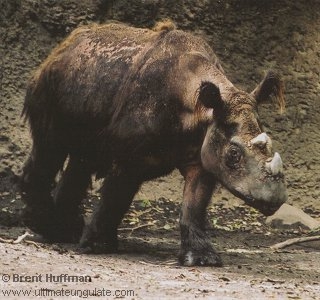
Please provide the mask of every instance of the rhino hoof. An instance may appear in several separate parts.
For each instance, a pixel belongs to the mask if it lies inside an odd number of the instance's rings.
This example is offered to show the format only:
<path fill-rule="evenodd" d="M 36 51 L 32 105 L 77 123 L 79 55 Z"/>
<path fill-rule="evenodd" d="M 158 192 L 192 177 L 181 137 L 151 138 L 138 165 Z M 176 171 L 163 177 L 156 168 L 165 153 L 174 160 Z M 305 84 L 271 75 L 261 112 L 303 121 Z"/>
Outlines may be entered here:
<path fill-rule="evenodd" d="M 48 242 L 55 243 L 53 242 L 73 243 L 78 242 L 81 236 L 84 223 L 83 217 L 77 216 L 69 216 L 69 218 L 61 218 L 59 214 L 55 214 L 53 210 L 44 210 L 27 207 L 23 211 L 21 216 L 23 224 L 30 229 L 36 233 L 40 235 Z"/>
<path fill-rule="evenodd" d="M 220 267 L 222 266 L 222 262 L 220 256 L 214 251 L 213 250 L 209 251 L 200 251 L 188 250 L 190 251 L 181 252 L 179 256 L 179 261 L 181 265 L 188 266 L 211 266 Z"/>
<path fill-rule="evenodd" d="M 80 244 L 78 251 L 81 254 L 103 254 L 116 253 L 118 252 L 118 248 L 117 246 L 104 243 L 94 243 L 90 245 L 84 245 Z"/>
<path fill-rule="evenodd" d="M 80 241 L 80 252 L 83 253 L 92 253 L 96 254 L 109 253 L 114 253 L 118 252 L 118 242 L 116 238 L 110 239 L 108 242 L 104 240 L 105 241 L 97 241 L 97 240 L 89 230 L 89 232 L 87 231 L 82 237 Z"/>

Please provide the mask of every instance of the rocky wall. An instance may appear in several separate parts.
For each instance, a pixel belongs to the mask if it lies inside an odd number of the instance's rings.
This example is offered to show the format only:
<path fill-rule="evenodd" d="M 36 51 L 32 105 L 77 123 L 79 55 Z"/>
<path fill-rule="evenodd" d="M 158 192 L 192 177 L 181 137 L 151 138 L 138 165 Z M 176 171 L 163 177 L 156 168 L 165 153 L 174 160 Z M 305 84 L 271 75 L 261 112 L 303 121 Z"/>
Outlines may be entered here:
<path fill-rule="evenodd" d="M 158 20 L 170 17 L 180 29 L 187 30 L 203 37 L 216 51 L 229 78 L 237 85 L 249 91 L 253 89 L 263 76 L 265 71 L 271 68 L 278 70 L 284 78 L 286 89 L 287 111 L 281 116 L 272 105 L 264 105 L 260 111 L 262 120 L 267 132 L 273 137 L 275 149 L 282 154 L 287 174 L 289 193 L 289 202 L 305 208 L 312 206 L 320 209 L 319 192 L 320 170 L 319 158 L 320 148 L 320 109 L 319 105 L 320 75 L 320 1 L 260 0 L 228 0 L 224 1 L 202 0 L 168 1 L 162 0 L 123 0 L 115 1 L 81 0 L 63 1 L 43 0 L 0 0 L 0 191 L 14 189 L 14 177 L 18 174 L 30 148 L 30 139 L 27 126 L 23 123 L 20 117 L 26 83 L 31 73 L 55 45 L 75 27 L 92 22 L 121 21 L 137 26 L 150 27 Z"/>

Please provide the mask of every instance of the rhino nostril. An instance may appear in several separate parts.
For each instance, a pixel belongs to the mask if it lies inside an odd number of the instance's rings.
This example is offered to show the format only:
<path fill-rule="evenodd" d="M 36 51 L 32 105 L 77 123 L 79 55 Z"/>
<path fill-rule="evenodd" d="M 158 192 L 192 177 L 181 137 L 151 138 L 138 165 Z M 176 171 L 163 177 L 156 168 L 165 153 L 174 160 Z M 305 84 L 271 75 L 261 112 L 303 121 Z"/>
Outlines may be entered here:
<path fill-rule="evenodd" d="M 282 160 L 279 153 L 276 152 L 273 157 L 271 161 L 269 159 L 266 163 L 266 167 L 267 171 L 271 173 L 273 175 L 277 175 L 283 172 L 283 165 Z"/>

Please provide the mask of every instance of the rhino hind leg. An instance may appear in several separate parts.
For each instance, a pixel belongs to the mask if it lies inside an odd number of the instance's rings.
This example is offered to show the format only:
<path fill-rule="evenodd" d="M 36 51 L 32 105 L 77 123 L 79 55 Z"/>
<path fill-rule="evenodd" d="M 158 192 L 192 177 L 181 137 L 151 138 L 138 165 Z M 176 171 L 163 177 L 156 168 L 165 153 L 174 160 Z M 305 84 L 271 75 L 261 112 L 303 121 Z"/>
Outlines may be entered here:
<path fill-rule="evenodd" d="M 191 266 L 195 265 L 206 266 L 221 266 L 222 264 L 219 254 L 213 249 L 211 242 L 205 231 L 206 215 L 206 210 L 207 206 L 210 201 L 215 183 L 214 178 L 210 174 L 203 170 L 201 166 L 190 166 L 181 170 L 180 170 L 185 179 L 185 184 L 182 209 L 180 219 L 181 241 L 181 246 L 179 256 L 179 261 L 181 265 Z"/>
<path fill-rule="evenodd" d="M 84 221 L 80 206 L 82 201 L 85 197 L 91 181 L 91 173 L 89 169 L 81 159 L 76 157 L 71 156 L 58 184 L 55 190 L 54 196 L 55 204 L 55 216 L 54 216 L 56 224 L 57 239 L 61 242 L 78 242 L 82 233 L 84 225 Z"/>
<path fill-rule="evenodd" d="M 22 198 L 25 204 L 25 207 L 22 214 L 22 220 L 25 225 L 35 232 L 42 235 L 46 239 L 50 240 L 54 239 L 55 235 L 54 206 L 54 202 L 51 193 L 57 173 L 62 167 L 67 154 L 60 148 L 47 144 L 45 145 L 34 143 L 32 151 L 23 169 L 23 173 L 20 179 L 20 186 Z"/>
<path fill-rule="evenodd" d="M 84 230 L 80 243 L 80 247 L 86 249 L 85 252 L 104 253 L 110 253 L 118 251 L 118 244 L 117 231 L 118 227 L 121 222 L 124 215 L 128 210 L 134 196 L 139 189 L 141 181 L 137 180 L 137 176 L 128 172 L 119 172 L 119 173 L 108 176 L 104 181 L 101 193 L 102 193 L 102 197 L 94 213 L 91 221 Z"/>

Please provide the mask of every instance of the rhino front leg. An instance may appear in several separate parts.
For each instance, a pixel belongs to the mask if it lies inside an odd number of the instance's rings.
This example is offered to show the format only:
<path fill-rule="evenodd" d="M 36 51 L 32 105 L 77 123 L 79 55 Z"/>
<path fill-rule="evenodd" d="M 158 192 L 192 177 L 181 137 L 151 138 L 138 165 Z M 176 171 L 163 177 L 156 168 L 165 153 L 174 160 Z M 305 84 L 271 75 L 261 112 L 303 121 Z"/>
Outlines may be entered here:
<path fill-rule="evenodd" d="M 205 230 L 206 216 L 206 209 L 211 198 L 215 184 L 215 180 L 212 175 L 208 173 L 200 166 L 189 166 L 180 170 L 185 179 L 185 183 L 182 208 L 180 219 L 181 241 L 181 247 L 179 255 L 179 260 L 180 264 L 188 266 L 198 265 L 207 266 L 221 266 L 222 264 L 220 257 L 212 247 L 210 239 L 206 234 Z"/>

